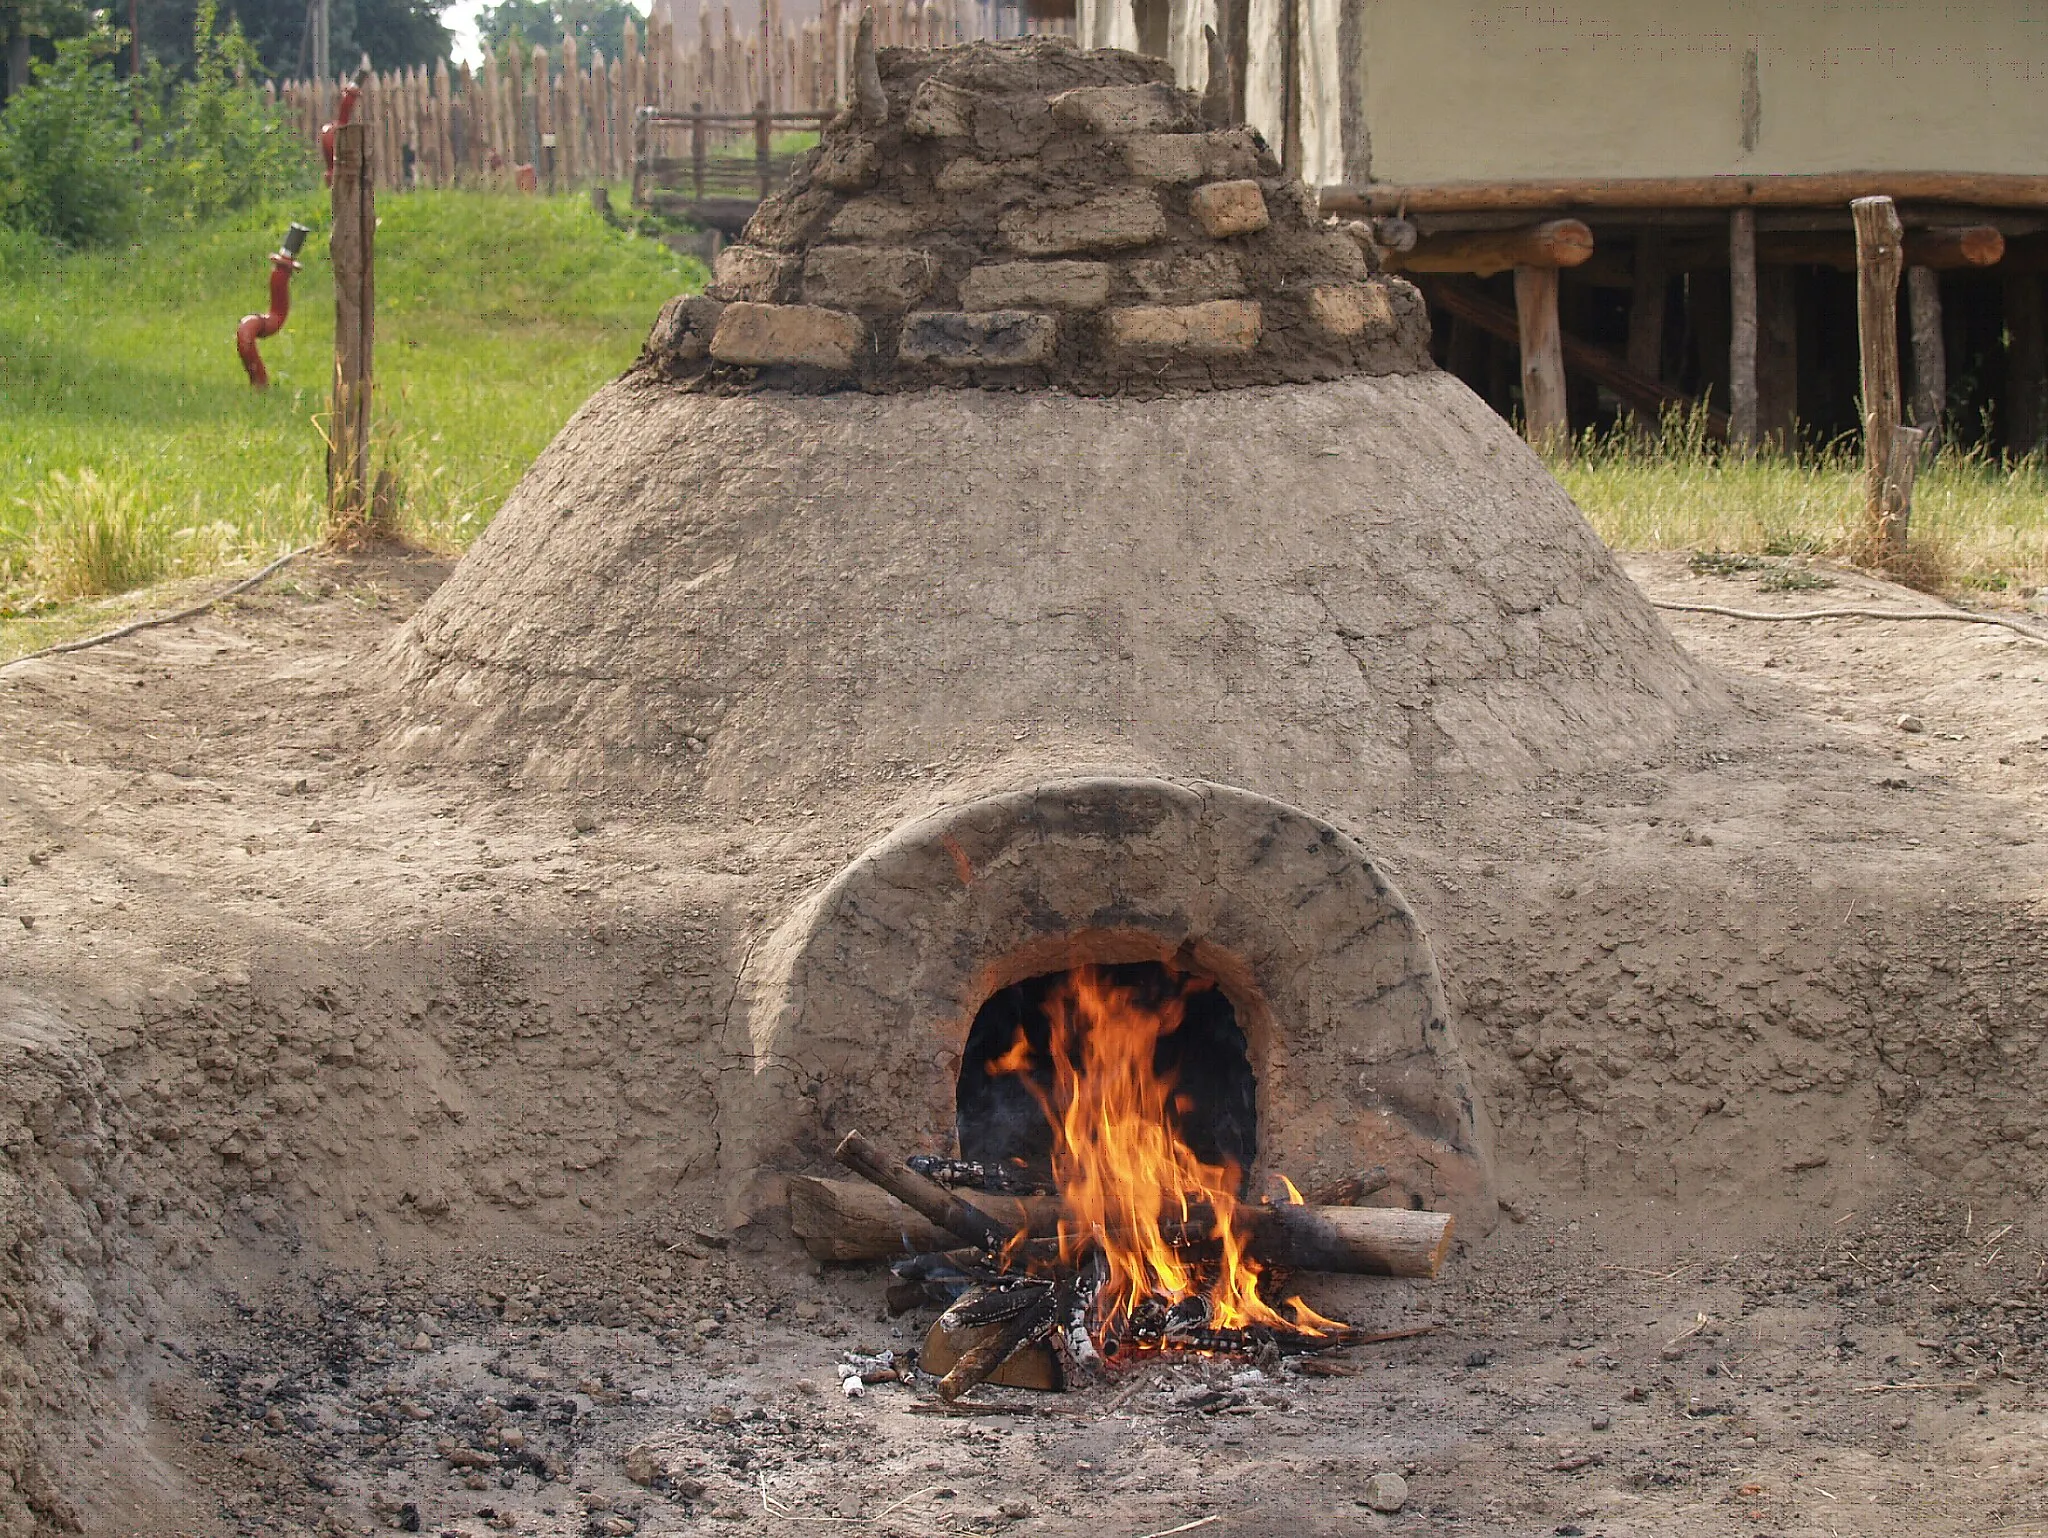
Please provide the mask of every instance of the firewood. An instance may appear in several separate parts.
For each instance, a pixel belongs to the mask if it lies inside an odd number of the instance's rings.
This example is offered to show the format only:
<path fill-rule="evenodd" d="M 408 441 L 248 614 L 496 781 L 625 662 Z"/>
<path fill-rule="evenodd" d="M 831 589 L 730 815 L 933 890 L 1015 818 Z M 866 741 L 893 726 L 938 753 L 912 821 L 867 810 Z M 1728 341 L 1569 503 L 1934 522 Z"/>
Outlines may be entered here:
<path fill-rule="evenodd" d="M 1050 1323 L 1055 1309 L 1053 1290 L 1047 1287 L 1036 1301 L 990 1328 L 987 1334 L 962 1353 L 956 1363 L 940 1380 L 938 1390 L 941 1399 L 951 1402 L 1004 1367 L 1020 1349 L 1044 1331 Z"/>
<path fill-rule="evenodd" d="M 1006 1225 L 963 1198 L 908 1168 L 899 1160 L 892 1158 L 856 1131 L 846 1132 L 835 1152 L 836 1159 L 923 1216 L 940 1229 L 988 1249 L 998 1248 L 1016 1233 L 1016 1224 Z M 944 1246 L 925 1244 L 917 1248 L 930 1249 Z"/>
<path fill-rule="evenodd" d="M 1265 1264 L 1289 1268 L 1426 1278 L 1435 1277 L 1448 1251 L 1453 1229 L 1452 1215 L 1401 1208 L 1290 1205 L 1252 1208 L 1255 1226 L 1253 1253 Z M 858 1183 L 799 1176 L 789 1182 L 792 1228 L 809 1253 L 822 1260 L 870 1260 L 948 1248 L 947 1235 L 897 1201 Z M 1057 1231 L 1058 1198 L 1009 1198 L 978 1192 L 941 1193 L 943 1197 L 972 1203 L 982 1222 L 996 1224 L 1000 1235 L 985 1247 L 999 1250 L 1022 1226 L 1041 1236 Z M 1056 1258 L 1058 1246 L 1040 1236 L 1027 1247 L 1032 1259 Z M 1193 1243 L 1201 1236 L 1196 1232 L 1185 1235 Z"/>
<path fill-rule="evenodd" d="M 1039 1341 L 1019 1347 L 984 1380 L 998 1386 L 1057 1392 L 1066 1387 L 1063 1371 L 1051 1346 Z M 1000 1334 L 1001 1325 L 986 1326 L 978 1330 L 948 1332 L 933 1323 L 919 1352 L 919 1364 L 925 1371 L 944 1378 L 955 1368 L 964 1353 Z"/>
<path fill-rule="evenodd" d="M 951 1250 L 961 1238 L 870 1183 L 792 1176 L 788 1188 L 792 1229 L 811 1255 L 821 1260 L 854 1261 Z M 1020 1198 L 960 1189 L 950 1194 L 976 1208 L 1000 1226 L 1004 1240 L 1026 1225 L 1043 1235 L 1056 1232 L 1058 1198 Z"/>

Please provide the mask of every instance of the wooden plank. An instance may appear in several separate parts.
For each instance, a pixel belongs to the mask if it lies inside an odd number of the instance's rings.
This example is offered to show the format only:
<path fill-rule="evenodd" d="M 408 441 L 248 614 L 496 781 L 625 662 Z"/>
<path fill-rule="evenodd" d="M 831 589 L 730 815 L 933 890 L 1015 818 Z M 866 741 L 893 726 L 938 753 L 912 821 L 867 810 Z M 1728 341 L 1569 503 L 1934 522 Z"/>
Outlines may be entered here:
<path fill-rule="evenodd" d="M 1796 274 L 1791 268 L 1765 265 L 1758 270 L 1759 306 L 1757 367 L 1758 427 L 1761 440 L 1786 451 L 1795 445 L 1798 407 L 1798 319 L 1796 303 Z"/>
<path fill-rule="evenodd" d="M 1537 447 L 1555 450 L 1568 441 L 1570 434 L 1558 307 L 1559 270 L 1552 266 L 1523 266 L 1514 269 L 1525 437 Z"/>
<path fill-rule="evenodd" d="M 1666 407 L 1697 410 L 1698 402 L 1654 377 L 1637 372 L 1607 350 L 1562 332 L 1561 343 L 1566 366 L 1604 384 L 1627 404 L 1641 408 L 1654 418 Z M 1434 279 L 1423 286 L 1427 298 L 1456 317 L 1509 342 L 1518 344 L 1521 333 L 1516 313 L 1455 282 Z M 1708 436 L 1725 441 L 1728 430 L 1727 414 L 1711 410 L 1705 415 Z"/>
<path fill-rule="evenodd" d="M 1893 201 L 1887 197 L 1866 197 L 1852 202 L 1858 253 L 1858 326 L 1862 418 L 1864 430 L 1866 524 L 1880 553 L 1895 554 L 1905 547 L 1910 513 L 1910 487 L 1900 488 L 1895 477 L 1894 440 L 1899 430 L 1901 398 L 1896 313 L 1897 293 L 1903 262 L 1903 231 Z"/>
<path fill-rule="evenodd" d="M 1595 243 L 1591 228 L 1577 219 L 1559 219 L 1506 230 L 1458 232 L 1418 237 L 1407 251 L 1388 250 L 1385 258 L 1388 268 L 1401 271 L 1466 273 L 1488 277 L 1518 266 L 1575 267 L 1592 257 Z"/>
<path fill-rule="evenodd" d="M 1479 180 L 1413 184 L 1377 183 L 1326 186 L 1319 191 L 1323 214 L 1353 216 L 1387 213 L 1471 212 L 1587 208 L 1656 209 L 1660 208 L 1827 207 L 1872 195 L 1919 202 L 1974 204 L 1989 208 L 2048 209 L 2048 175 L 2017 173 L 1849 171 L 1845 172 L 1675 177 Z"/>
<path fill-rule="evenodd" d="M 1730 444 L 1742 452 L 1754 451 L 1759 440 L 1757 361 L 1758 339 L 1758 307 L 1755 209 L 1746 207 L 1734 210 L 1730 217 Z"/>

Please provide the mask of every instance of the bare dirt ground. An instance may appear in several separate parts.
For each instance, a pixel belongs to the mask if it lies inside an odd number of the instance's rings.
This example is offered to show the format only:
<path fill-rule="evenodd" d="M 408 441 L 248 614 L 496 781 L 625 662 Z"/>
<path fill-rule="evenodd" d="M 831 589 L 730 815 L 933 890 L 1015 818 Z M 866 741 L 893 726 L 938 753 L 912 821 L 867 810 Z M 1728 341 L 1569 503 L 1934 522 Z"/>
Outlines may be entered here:
<path fill-rule="evenodd" d="M 1741 715 L 1639 764 L 1510 786 L 1441 782 L 1415 804 L 1352 817 L 1435 936 L 1493 1126 L 1505 1215 L 1432 1285 L 1329 1281 L 1310 1300 L 1365 1327 L 1433 1332 L 1354 1352 L 1338 1376 L 1210 1383 L 1188 1365 L 1057 1398 L 987 1391 L 1012 1413 L 940 1419 L 903 1386 L 843 1398 L 832 1367 L 844 1352 L 912 1345 L 924 1317 L 884 1318 L 878 1269 L 819 1269 L 773 1232 L 727 1233 L 711 1178 L 719 1129 L 694 1107 L 722 1071 L 704 1025 L 729 1004 L 733 961 L 704 938 L 720 906 L 768 909 L 852 852 L 784 807 L 731 827 L 529 790 L 508 776 L 387 763 L 378 650 L 446 570 L 434 560 L 316 560 L 206 621 L 0 675 L 1 1211 L 14 1226 L 0 1313 L 0 1512 L 25 1532 L 755 1533 L 1674 1534 L 2048 1533 L 2043 1227 L 2035 1215 L 2048 1133 L 2043 847 L 2048 785 L 2048 649 L 1986 627 L 1836 623 L 1778 627 L 1673 615 L 1682 642 L 1731 680 Z M 1763 594 L 1656 557 L 1628 563 L 1652 594 L 1768 608 L 1924 600 L 1846 574 L 1826 593 Z M 1370 1475 L 1406 1476 L 1398 1513 L 1364 1504 Z"/>

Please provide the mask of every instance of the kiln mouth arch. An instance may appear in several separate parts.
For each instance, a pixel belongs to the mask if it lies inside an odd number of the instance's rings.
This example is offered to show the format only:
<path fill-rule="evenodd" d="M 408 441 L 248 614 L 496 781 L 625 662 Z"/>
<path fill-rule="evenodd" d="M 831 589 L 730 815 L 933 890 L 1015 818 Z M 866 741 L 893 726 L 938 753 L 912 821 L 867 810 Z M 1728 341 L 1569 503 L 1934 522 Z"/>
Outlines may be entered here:
<path fill-rule="evenodd" d="M 1362 845 L 1309 813 L 1250 791 L 1207 782 L 1104 775 L 1054 781 L 945 808 L 906 824 L 868 849 L 798 907 L 754 957 L 745 984 L 749 1100 L 722 1139 L 722 1164 L 745 1187 L 774 1172 L 824 1167 L 837 1134 L 856 1126 L 901 1153 L 955 1154 L 956 1089 L 977 1012 L 1002 988 L 1075 965 L 1160 962 L 1215 978 L 1232 1003 L 1257 1088 L 1258 1168 L 1317 1183 L 1383 1164 L 1394 1180 L 1388 1199 L 1449 1210 L 1482 1233 L 1493 1221 L 1491 1161 L 1432 951 L 1414 915 Z"/>

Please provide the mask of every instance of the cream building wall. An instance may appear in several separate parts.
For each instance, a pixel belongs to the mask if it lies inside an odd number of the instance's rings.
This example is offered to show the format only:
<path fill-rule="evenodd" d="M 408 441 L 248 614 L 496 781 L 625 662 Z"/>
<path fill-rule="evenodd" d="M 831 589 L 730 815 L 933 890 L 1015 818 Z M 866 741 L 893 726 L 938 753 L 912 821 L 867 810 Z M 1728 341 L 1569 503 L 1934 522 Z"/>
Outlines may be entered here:
<path fill-rule="evenodd" d="M 2048 0 L 1354 0 L 1300 0 L 1303 172 L 1314 183 L 1871 170 L 1923 170 L 2048 173 Z M 1278 145 L 1283 82 L 1278 0 L 1251 0 L 1246 117 Z M 1183 84 L 1200 87 L 1206 75 L 1200 26 L 1214 19 L 1215 0 L 1173 0 L 1172 58 Z M 1083 45 L 1135 47 L 1137 38 L 1129 0 L 1080 0 Z"/>

